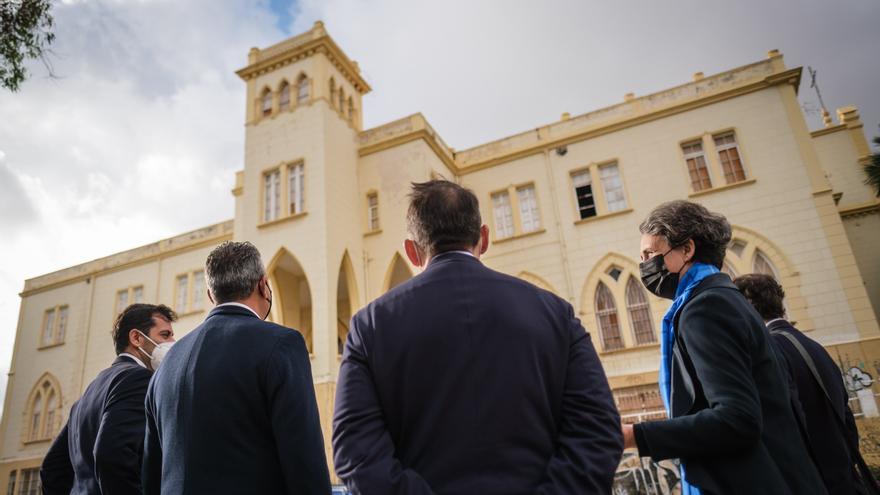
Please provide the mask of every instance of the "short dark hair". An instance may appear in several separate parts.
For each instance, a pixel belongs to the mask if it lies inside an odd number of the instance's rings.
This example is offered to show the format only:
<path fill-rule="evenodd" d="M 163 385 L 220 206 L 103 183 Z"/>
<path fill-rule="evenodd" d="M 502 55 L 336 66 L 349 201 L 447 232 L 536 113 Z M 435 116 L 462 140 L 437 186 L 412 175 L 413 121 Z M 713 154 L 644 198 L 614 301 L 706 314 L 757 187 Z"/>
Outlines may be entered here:
<path fill-rule="evenodd" d="M 439 179 L 421 183 L 413 183 L 407 215 L 407 227 L 414 243 L 432 255 L 453 250 L 473 248 L 480 240 L 481 219 L 478 200 L 472 191 L 450 181 Z"/>
<path fill-rule="evenodd" d="M 149 304 L 136 303 L 128 306 L 117 316 L 112 332 L 112 336 L 115 344 L 115 350 L 117 355 L 125 351 L 125 349 L 129 344 L 129 334 L 132 329 L 137 329 L 147 335 L 156 324 L 153 318 L 156 316 L 161 317 L 170 322 L 177 321 L 177 314 L 170 308 L 162 304 L 157 305 Z"/>
<path fill-rule="evenodd" d="M 664 237 L 671 248 L 679 247 L 686 243 L 688 239 L 692 239 L 695 245 L 694 260 L 698 262 L 708 263 L 720 269 L 722 268 L 726 250 L 732 236 L 730 224 L 723 215 L 711 212 L 700 204 L 682 200 L 676 200 L 664 203 L 655 208 L 641 224 L 639 229 L 642 234 L 657 235 Z"/>
<path fill-rule="evenodd" d="M 785 313 L 783 301 L 785 296 L 784 290 L 774 277 L 764 274 L 753 273 L 737 277 L 734 281 L 734 283 L 746 298 L 762 317 L 766 321 L 783 317 Z"/>
<path fill-rule="evenodd" d="M 260 253 L 256 247 L 248 241 L 241 242 L 225 241 L 211 251 L 206 260 L 206 282 L 214 300 L 217 304 L 242 300 L 247 298 L 255 289 L 260 279 L 265 276 L 265 269 L 262 262 Z"/>

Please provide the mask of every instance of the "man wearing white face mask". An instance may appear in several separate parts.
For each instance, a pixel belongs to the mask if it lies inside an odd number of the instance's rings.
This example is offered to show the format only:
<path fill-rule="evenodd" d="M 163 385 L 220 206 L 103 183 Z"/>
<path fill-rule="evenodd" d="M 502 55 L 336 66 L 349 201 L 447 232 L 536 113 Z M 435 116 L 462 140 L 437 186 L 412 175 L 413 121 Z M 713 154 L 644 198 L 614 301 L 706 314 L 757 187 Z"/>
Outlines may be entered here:
<path fill-rule="evenodd" d="M 165 305 L 132 304 L 118 316 L 112 333 L 117 357 L 112 366 L 100 372 L 81 397 L 72 407 L 69 420 L 49 450 L 41 467 L 41 477 L 44 494 L 142 494 L 140 475 L 145 425 L 144 400 L 150 378 L 175 338 L 171 324 L 178 316 Z"/>

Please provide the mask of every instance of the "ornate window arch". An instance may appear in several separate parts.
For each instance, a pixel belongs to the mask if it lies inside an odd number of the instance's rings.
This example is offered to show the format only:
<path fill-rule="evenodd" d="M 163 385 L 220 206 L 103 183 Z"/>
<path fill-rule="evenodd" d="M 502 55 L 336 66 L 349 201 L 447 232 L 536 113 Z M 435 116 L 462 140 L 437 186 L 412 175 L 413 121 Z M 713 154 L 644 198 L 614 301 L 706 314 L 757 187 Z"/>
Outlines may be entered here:
<path fill-rule="evenodd" d="M 271 116 L 273 109 L 273 93 L 269 87 L 265 87 L 262 91 L 259 100 L 259 106 L 258 115 L 261 117 Z"/>
<path fill-rule="evenodd" d="M 285 111 L 291 109 L 291 94 L 290 85 L 286 79 L 280 83 L 278 91 L 279 97 L 279 111 Z"/>
<path fill-rule="evenodd" d="M 611 292 L 604 283 L 600 281 L 596 289 L 595 300 L 596 313 L 598 326 L 602 341 L 602 349 L 607 351 L 620 349 L 624 347 L 620 332 L 619 317 L 614 298 Z"/>
<path fill-rule="evenodd" d="M 310 82 L 306 74 L 302 72 L 297 80 L 297 106 L 307 103 L 310 99 Z"/>
<path fill-rule="evenodd" d="M 62 407 L 62 398 L 60 385 L 55 377 L 49 373 L 45 373 L 40 378 L 32 390 L 28 400 L 25 415 L 25 427 L 23 431 L 23 442 L 36 442 L 52 440 L 58 431 Z"/>
<path fill-rule="evenodd" d="M 788 317 L 798 323 L 798 328 L 805 331 L 815 328 L 806 311 L 806 304 L 800 290 L 800 278 L 793 265 L 779 247 L 764 236 L 750 229 L 738 226 L 732 226 L 732 239 L 727 251 L 725 259 L 725 272 L 733 277 L 751 273 L 761 273 L 773 276 L 782 285 L 786 295 L 785 305 L 789 313 Z"/>
<path fill-rule="evenodd" d="M 630 276 L 626 284 L 626 303 L 630 324 L 634 339 L 636 345 L 643 345 L 657 342 L 657 340 L 650 308 L 644 287 L 634 276 Z"/>
<path fill-rule="evenodd" d="M 345 99 L 344 90 L 341 84 L 338 90 L 338 101 L 337 108 L 340 113 L 344 112 Z"/>
<path fill-rule="evenodd" d="M 661 320 L 665 305 L 659 304 L 656 297 L 647 293 L 640 282 L 638 265 L 636 261 L 617 253 L 612 252 L 601 258 L 594 266 L 587 278 L 581 298 L 581 312 L 585 327 L 599 330 L 595 334 L 594 345 L 603 351 L 610 351 L 633 347 L 657 345 L 657 322 Z"/>

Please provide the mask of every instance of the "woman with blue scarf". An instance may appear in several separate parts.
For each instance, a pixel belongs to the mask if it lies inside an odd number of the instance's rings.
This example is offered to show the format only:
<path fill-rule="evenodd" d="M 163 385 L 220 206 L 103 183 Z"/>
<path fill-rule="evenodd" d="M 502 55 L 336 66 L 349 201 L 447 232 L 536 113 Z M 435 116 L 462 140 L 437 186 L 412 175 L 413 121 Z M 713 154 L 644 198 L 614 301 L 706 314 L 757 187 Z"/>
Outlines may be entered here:
<path fill-rule="evenodd" d="M 674 201 L 658 206 L 641 225 L 641 278 L 647 289 L 656 295 L 673 301 L 662 322 L 659 386 L 669 419 L 623 426 L 626 448 L 638 448 L 639 454 L 658 460 L 679 458 L 681 462 L 682 494 L 825 494 L 824 485 L 803 439 L 790 400 L 788 385 L 777 357 L 770 347 L 769 336 L 761 318 L 725 274 L 720 273 L 727 246 L 731 239 L 731 228 L 726 219 L 698 204 L 685 201 Z"/>

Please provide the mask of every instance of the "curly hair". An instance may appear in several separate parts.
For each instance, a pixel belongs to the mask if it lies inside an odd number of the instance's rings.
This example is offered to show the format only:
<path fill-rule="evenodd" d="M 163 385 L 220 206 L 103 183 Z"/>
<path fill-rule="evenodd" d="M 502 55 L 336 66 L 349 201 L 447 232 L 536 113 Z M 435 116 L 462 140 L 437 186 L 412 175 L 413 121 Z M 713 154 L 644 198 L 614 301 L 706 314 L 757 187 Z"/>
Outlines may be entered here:
<path fill-rule="evenodd" d="M 684 244 L 691 238 L 695 244 L 694 260 L 700 262 L 711 264 L 721 270 L 726 251 L 732 235 L 730 225 L 724 216 L 710 211 L 700 204 L 682 200 L 675 200 L 658 205 L 638 227 L 642 234 L 663 236 L 671 248 L 675 248 Z"/>
<path fill-rule="evenodd" d="M 785 313 L 783 301 L 785 296 L 782 286 L 771 275 L 753 273 L 738 277 L 733 281 L 737 287 L 762 317 L 766 321 L 783 317 Z"/>

